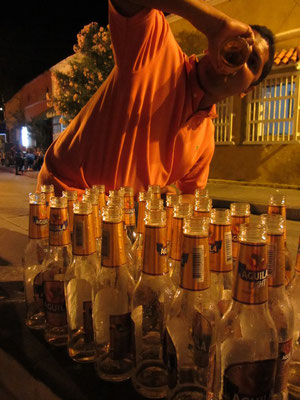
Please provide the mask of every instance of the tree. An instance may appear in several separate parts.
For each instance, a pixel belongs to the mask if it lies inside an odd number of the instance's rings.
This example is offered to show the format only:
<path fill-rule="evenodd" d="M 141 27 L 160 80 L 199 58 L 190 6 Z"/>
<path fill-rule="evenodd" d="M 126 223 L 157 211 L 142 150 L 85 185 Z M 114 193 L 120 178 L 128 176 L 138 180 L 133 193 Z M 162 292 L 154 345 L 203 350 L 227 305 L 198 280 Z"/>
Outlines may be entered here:
<path fill-rule="evenodd" d="M 54 70 L 55 88 L 51 98 L 48 98 L 49 104 L 54 107 L 56 113 L 62 116 L 62 123 L 67 124 L 73 119 L 108 76 L 114 65 L 109 26 L 107 28 L 99 27 L 98 23 L 93 22 L 84 27 L 77 36 L 77 43 L 74 47 L 75 54 L 68 62 L 68 67 L 66 71 Z"/>

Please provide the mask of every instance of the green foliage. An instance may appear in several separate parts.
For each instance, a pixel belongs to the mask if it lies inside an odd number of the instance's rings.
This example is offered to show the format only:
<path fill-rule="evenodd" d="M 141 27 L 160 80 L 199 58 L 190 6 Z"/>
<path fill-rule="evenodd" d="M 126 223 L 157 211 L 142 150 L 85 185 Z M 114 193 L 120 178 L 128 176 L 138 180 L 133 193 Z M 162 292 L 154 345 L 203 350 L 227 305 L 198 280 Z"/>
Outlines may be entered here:
<path fill-rule="evenodd" d="M 108 76 L 114 65 L 109 27 L 106 28 L 100 27 L 97 23 L 93 22 L 83 28 L 77 36 L 77 44 L 74 46 L 75 56 L 68 61 L 68 67 L 66 71 L 61 71 L 57 70 L 54 72 L 55 84 L 55 90 L 51 98 L 48 99 L 51 106 L 53 106 L 58 115 L 62 115 L 62 123 L 68 124 L 78 113 Z"/>

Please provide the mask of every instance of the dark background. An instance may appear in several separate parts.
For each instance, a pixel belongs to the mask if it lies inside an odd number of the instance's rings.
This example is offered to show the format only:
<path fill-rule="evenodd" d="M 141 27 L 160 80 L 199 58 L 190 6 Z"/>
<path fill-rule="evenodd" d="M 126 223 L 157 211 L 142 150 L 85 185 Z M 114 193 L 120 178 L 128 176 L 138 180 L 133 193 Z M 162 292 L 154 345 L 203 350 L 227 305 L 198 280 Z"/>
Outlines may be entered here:
<path fill-rule="evenodd" d="M 84 26 L 92 22 L 97 22 L 102 26 L 106 26 L 108 22 L 107 15 L 108 11 L 107 0 L 101 0 L 97 3 L 83 2 L 78 3 L 52 2 L 41 2 L 33 1 L 29 2 L 5 4 L 5 11 L 2 10 L 0 21 L 0 104 L 10 99 L 22 86 L 60 61 L 73 54 L 73 45 L 77 43 L 77 35 Z"/>

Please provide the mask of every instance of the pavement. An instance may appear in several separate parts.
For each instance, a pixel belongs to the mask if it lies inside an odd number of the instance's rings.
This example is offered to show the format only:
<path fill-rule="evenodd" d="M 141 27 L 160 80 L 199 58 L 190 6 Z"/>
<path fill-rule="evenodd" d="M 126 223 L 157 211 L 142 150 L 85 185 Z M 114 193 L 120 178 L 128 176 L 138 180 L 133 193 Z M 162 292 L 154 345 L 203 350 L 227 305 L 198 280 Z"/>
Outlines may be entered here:
<path fill-rule="evenodd" d="M 17 176 L 13 168 L 0 167 L 0 315 L 0 385 L 0 400 L 94 400 L 98 399 L 113 400 L 121 398 L 125 400 L 140 400 L 144 399 L 133 390 L 129 381 L 117 384 L 113 384 L 102 381 L 98 378 L 92 365 L 88 364 L 83 365 L 72 362 L 69 358 L 65 349 L 51 347 L 46 344 L 41 333 L 30 331 L 24 324 L 25 309 L 23 280 L 22 257 L 28 238 L 28 193 L 35 191 L 37 172 L 29 171 Z M 254 217 L 266 212 L 269 196 L 278 189 L 286 195 L 287 213 L 287 243 L 292 257 L 295 261 L 300 231 L 300 188 L 254 185 L 247 183 L 225 181 L 209 180 L 207 187 L 214 207 L 223 207 L 228 208 L 231 202 L 249 202 L 251 206 L 251 212 Z"/>

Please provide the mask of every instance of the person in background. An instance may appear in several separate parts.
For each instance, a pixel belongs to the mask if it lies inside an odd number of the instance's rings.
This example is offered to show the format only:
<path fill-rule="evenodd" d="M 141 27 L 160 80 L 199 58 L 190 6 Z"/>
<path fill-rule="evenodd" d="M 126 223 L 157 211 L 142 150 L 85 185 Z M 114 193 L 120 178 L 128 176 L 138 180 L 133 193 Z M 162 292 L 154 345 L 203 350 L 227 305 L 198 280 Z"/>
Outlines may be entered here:
<path fill-rule="evenodd" d="M 109 5 L 109 20 L 115 64 L 108 78 L 55 142 L 48 148 L 38 179 L 37 189 L 43 184 L 53 184 L 57 196 L 64 190 L 74 189 L 81 193 L 94 184 L 104 184 L 107 191 L 124 186 L 132 186 L 136 195 L 152 184 L 160 185 L 164 193 L 172 187 L 185 194 L 193 194 L 196 187 L 202 188 L 206 186 L 210 164 L 214 151 L 214 126 L 212 120 L 216 117 L 215 104 L 224 98 L 237 94 L 244 96 L 270 72 L 274 56 L 274 41 L 272 33 L 265 27 L 256 26 L 252 27 L 221 12 L 203 0 L 110 0 Z M 163 13 L 173 13 L 185 18 L 208 38 L 208 48 L 206 54 L 198 60 L 196 56 L 187 56 L 178 45 Z M 251 52 L 246 62 L 235 73 L 220 62 L 220 52 L 225 40 L 241 36 L 248 42 Z"/>

